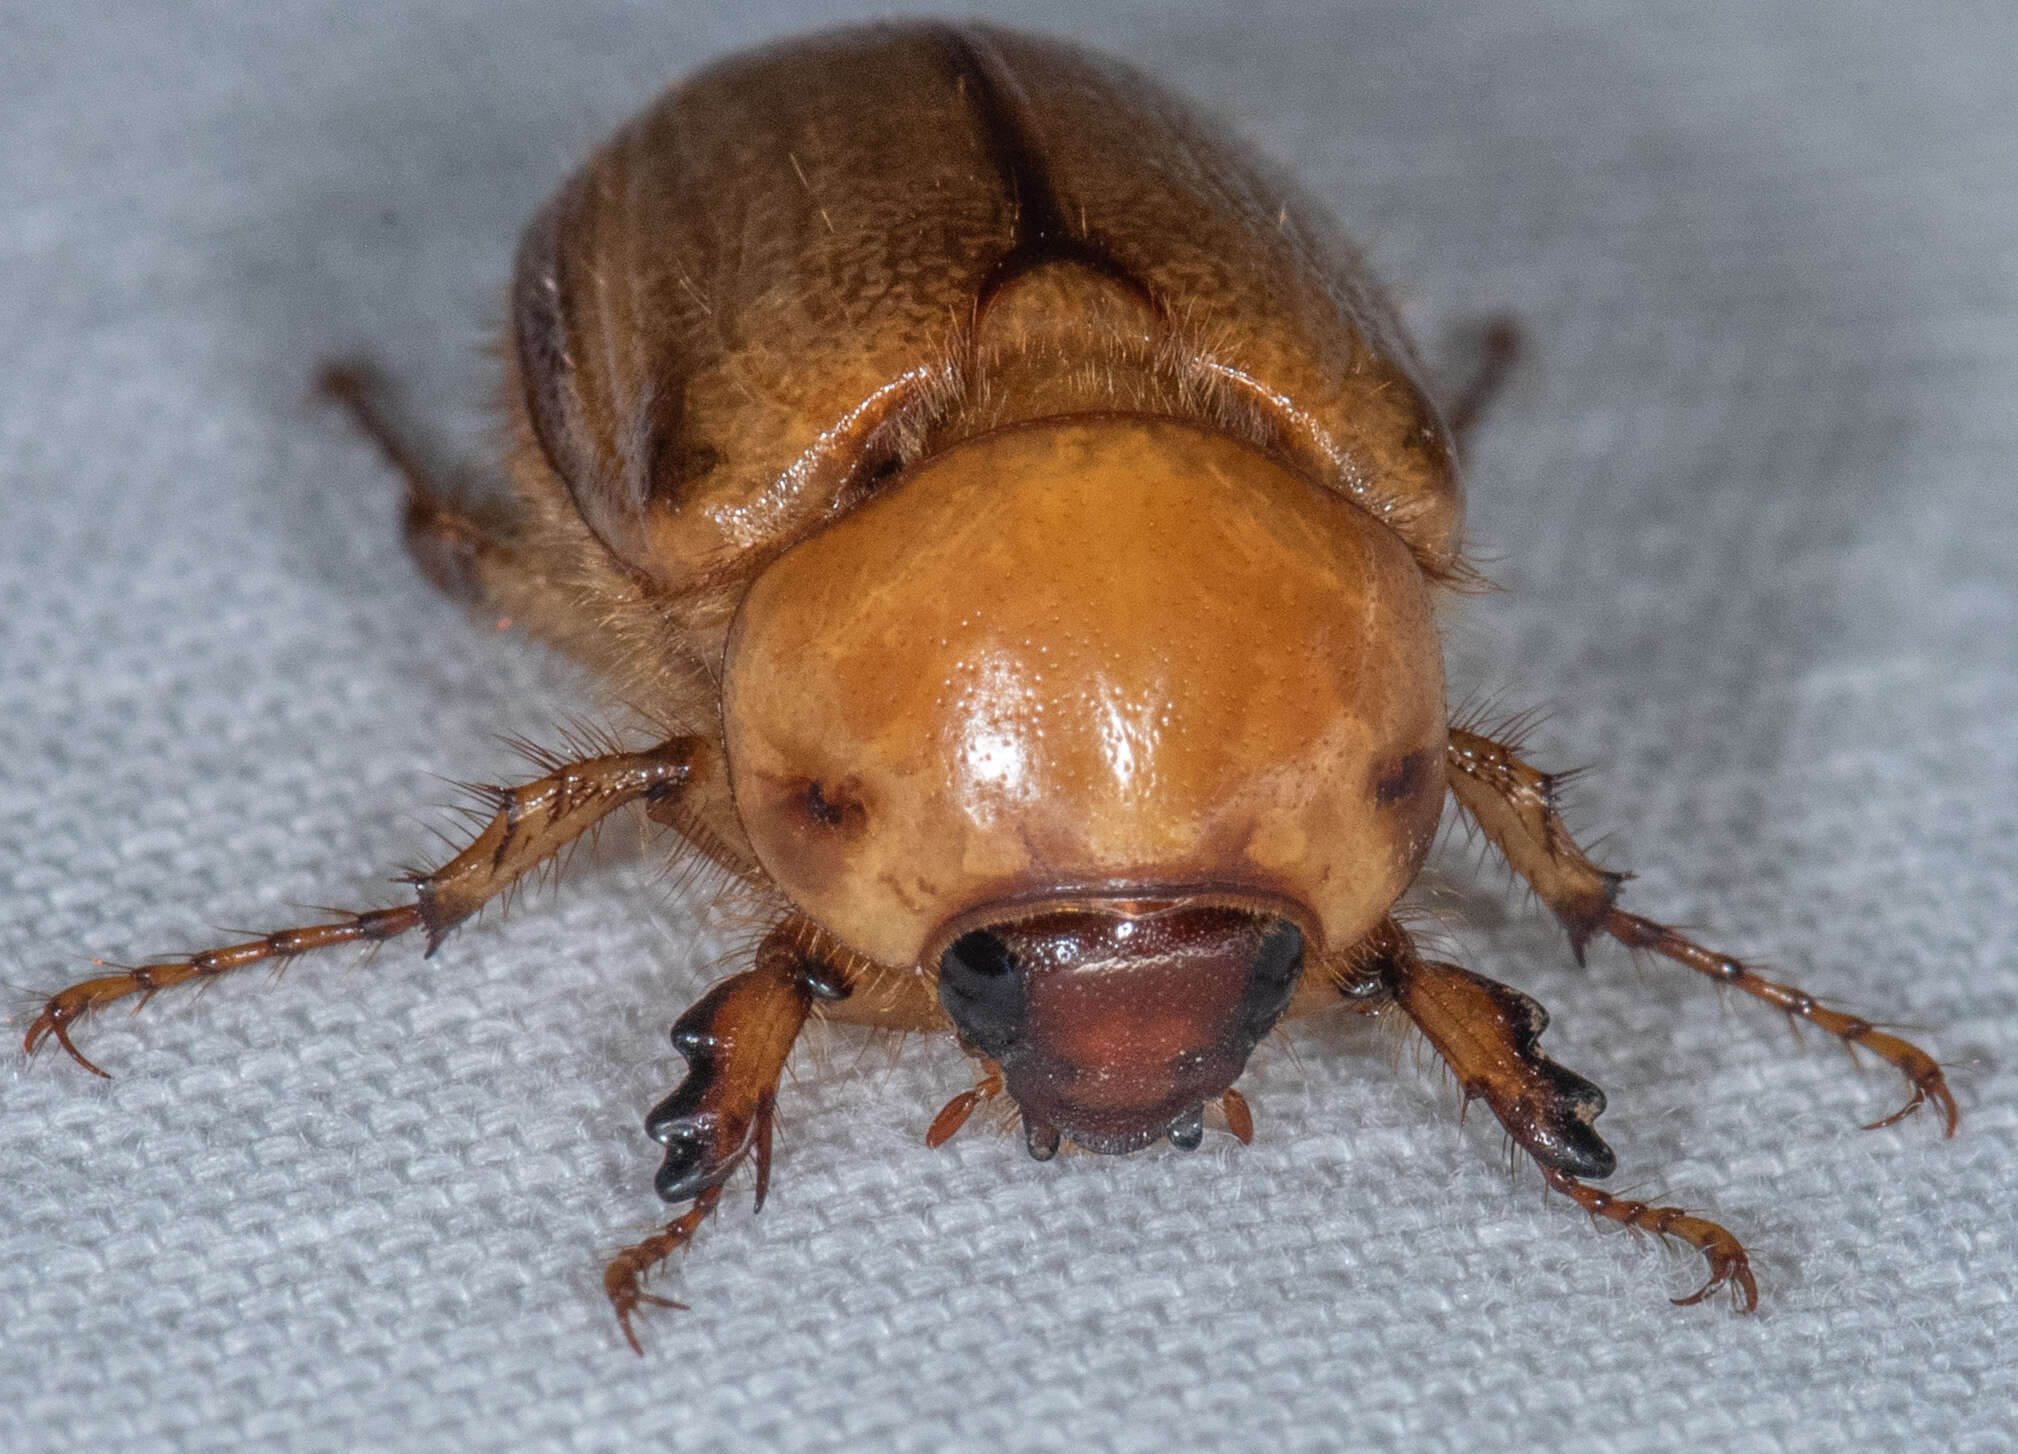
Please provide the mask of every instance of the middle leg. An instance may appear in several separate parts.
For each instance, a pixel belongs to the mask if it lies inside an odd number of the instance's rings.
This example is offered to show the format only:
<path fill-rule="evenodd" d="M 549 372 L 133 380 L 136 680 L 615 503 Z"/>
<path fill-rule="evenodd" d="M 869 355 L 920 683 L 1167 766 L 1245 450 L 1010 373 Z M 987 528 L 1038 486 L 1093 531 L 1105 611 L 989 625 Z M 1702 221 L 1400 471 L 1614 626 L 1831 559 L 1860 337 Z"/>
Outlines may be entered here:
<path fill-rule="evenodd" d="M 455 927 L 629 802 L 642 802 L 650 812 L 677 802 L 698 770 L 705 772 L 710 762 L 708 745 L 698 738 L 674 738 L 644 751 L 557 762 L 542 778 L 514 787 L 481 789 L 495 811 L 479 835 L 462 852 L 432 872 L 409 876 L 416 898 L 407 905 L 343 914 L 332 922 L 273 931 L 255 939 L 194 954 L 127 966 L 109 966 L 111 973 L 80 981 L 51 995 L 25 1033 L 22 1047 L 29 1056 L 51 1038 L 80 1065 L 100 1076 L 107 1074 L 78 1051 L 70 1036 L 73 1024 L 121 999 L 137 996 L 141 1006 L 162 990 L 184 983 L 199 983 L 260 963 L 280 965 L 311 951 L 349 944 L 376 944 L 418 929 L 425 934 L 429 956 Z"/>
<path fill-rule="evenodd" d="M 1901 1109 L 1871 1124 L 1871 1129 L 1893 1124 L 1929 1102 L 1939 1108 L 1946 1136 L 1954 1136 L 1960 1115 L 1939 1064 L 1926 1051 L 1866 1019 L 1828 1006 L 1798 987 L 1770 979 L 1734 957 L 1701 946 L 1674 929 L 1619 909 L 1615 901 L 1627 875 L 1601 869 L 1580 849 L 1563 824 L 1556 801 L 1556 779 L 1521 761 L 1514 749 L 1474 732 L 1451 730 L 1446 766 L 1449 784 L 1463 809 L 1558 917 L 1581 964 L 1588 939 L 1602 931 L 1634 950 L 1649 950 L 1750 995 L 1840 1038 L 1847 1046 L 1866 1048 L 1897 1069 L 1911 1085 L 1911 1096 Z"/>

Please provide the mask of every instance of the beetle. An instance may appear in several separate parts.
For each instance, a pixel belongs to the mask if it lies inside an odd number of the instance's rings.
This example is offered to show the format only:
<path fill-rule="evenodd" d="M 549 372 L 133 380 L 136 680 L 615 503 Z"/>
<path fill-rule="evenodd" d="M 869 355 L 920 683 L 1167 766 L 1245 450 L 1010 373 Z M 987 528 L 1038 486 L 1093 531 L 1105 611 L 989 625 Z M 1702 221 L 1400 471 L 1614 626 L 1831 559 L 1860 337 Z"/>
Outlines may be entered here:
<path fill-rule="evenodd" d="M 608 1264 L 603 1285 L 630 1346 L 648 1272 L 688 1244 L 745 1163 L 764 1202 L 780 1073 L 808 1018 L 956 1036 L 977 1067 L 926 1134 L 940 1145 L 986 1100 L 1012 1100 L 1031 1156 L 1200 1145 L 1208 1106 L 1245 1143 L 1253 1118 L 1236 1085 L 1255 1046 L 1285 1019 L 1338 1010 L 1402 1015 L 1560 1191 L 1593 1216 L 1681 1241 L 1707 1261 L 1696 1303 L 1722 1287 L 1748 1312 L 1758 1293 L 1743 1244 L 1712 1220 L 1600 1190 L 1616 1159 L 1594 1129 L 1604 1094 L 1539 1050 L 1547 1014 L 1522 992 L 1422 954 L 1396 915 L 1451 799 L 1562 922 L 1576 958 L 1601 934 L 1745 992 L 1895 1066 L 1911 1095 L 1885 1126 L 1932 1102 L 1953 1136 L 1959 1113 L 1937 1061 L 1910 1042 L 1617 905 L 1625 875 L 1595 864 L 1563 826 L 1556 779 L 1446 708 L 1437 609 L 1467 581 L 1457 446 L 1497 367 L 1440 411 L 1394 311 L 1319 203 L 1180 99 L 1120 62 L 993 25 L 902 22 L 835 31 L 722 60 L 675 87 L 608 141 L 535 217 L 516 256 L 506 354 L 510 498 L 465 500 L 427 476 L 366 373 L 333 369 L 324 381 L 407 476 L 406 540 L 431 579 L 556 643 L 676 732 L 653 744 L 552 756 L 534 781 L 487 790 L 488 820 L 466 849 L 413 881 L 412 901 L 102 974 L 51 995 L 24 1035 L 75 1057 L 75 1022 L 115 1001 L 328 947 L 419 934 L 431 953 L 454 927 L 627 803 L 729 872 L 768 907 L 752 965 L 712 987 L 671 1028 L 688 1073 L 645 1123 L 665 1152 L 654 1187 L 679 1214 Z"/>

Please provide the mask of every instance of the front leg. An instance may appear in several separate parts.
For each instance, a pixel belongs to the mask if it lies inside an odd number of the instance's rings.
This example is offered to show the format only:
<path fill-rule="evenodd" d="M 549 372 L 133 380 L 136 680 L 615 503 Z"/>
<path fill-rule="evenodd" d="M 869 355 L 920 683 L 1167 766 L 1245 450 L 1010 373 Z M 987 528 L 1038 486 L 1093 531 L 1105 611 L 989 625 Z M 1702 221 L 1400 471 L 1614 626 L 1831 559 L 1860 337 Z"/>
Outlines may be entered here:
<path fill-rule="evenodd" d="M 1513 749 L 1470 731 L 1454 729 L 1449 734 L 1446 778 L 1460 805 L 1563 923 L 1580 964 L 1589 938 L 1602 931 L 1636 950 L 1649 950 L 1742 991 L 1875 1054 L 1903 1073 L 1913 1090 L 1908 1103 L 1870 1128 L 1893 1124 L 1931 1100 L 1942 1113 L 1945 1135 L 1954 1136 L 1960 1115 L 1939 1064 L 1923 1050 L 1867 1020 L 1827 1006 L 1795 986 L 1768 979 L 1735 958 L 1698 945 L 1674 929 L 1618 909 L 1615 901 L 1627 875 L 1601 869 L 1580 849 L 1563 825 L 1555 799 L 1556 780 L 1521 761 Z"/>
<path fill-rule="evenodd" d="M 1743 1245 L 1723 1226 L 1677 1208 L 1618 1198 L 1579 1179 L 1608 1177 L 1615 1168 L 1615 1156 L 1593 1128 L 1606 1100 L 1600 1088 L 1544 1056 L 1536 1043 L 1549 1018 L 1539 1004 L 1521 992 L 1453 965 L 1422 960 L 1405 932 L 1390 919 L 1378 928 L 1357 951 L 1363 973 L 1380 981 L 1455 1074 L 1467 1101 L 1483 1098 L 1515 1142 L 1537 1160 L 1547 1182 L 1593 1216 L 1685 1243 L 1704 1254 L 1710 1277 L 1696 1293 L 1675 1302 L 1693 1304 L 1729 1285 L 1736 1308 L 1748 1313 L 1757 1306 L 1757 1288 Z"/>
<path fill-rule="evenodd" d="M 717 1204 L 724 1182 L 748 1160 L 755 1168 L 755 1206 L 760 1210 L 767 1194 L 777 1088 L 786 1060 L 816 1002 L 838 1004 L 848 999 L 869 966 L 806 920 L 795 916 L 770 931 L 759 948 L 753 968 L 719 983 L 675 1022 L 670 1037 L 689 1065 L 682 1085 L 647 1116 L 646 1129 L 667 1151 L 653 1185 L 665 1202 L 692 1204 L 656 1234 L 620 1252 L 605 1268 L 604 1286 L 625 1337 L 635 1352 L 643 1351 L 631 1323 L 638 1305 L 681 1306 L 642 1289 L 651 1268 L 688 1244 Z"/>

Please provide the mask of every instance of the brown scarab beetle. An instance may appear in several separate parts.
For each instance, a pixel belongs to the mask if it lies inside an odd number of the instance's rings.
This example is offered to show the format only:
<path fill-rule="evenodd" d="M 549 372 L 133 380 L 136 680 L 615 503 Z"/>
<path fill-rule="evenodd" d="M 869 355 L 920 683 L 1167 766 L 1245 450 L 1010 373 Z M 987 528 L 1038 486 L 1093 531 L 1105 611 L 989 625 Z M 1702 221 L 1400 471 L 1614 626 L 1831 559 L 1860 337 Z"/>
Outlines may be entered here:
<path fill-rule="evenodd" d="M 839 31 L 724 60 L 677 87 L 614 136 L 534 219 L 517 258 L 508 349 L 512 499 L 469 504 L 436 489 L 389 427 L 365 375 L 334 370 L 327 381 L 410 477 L 408 538 L 430 576 L 568 650 L 677 735 L 640 750 L 581 755 L 493 798 L 488 824 L 464 852 L 416 881 L 414 901 L 80 982 L 49 999 L 25 1036 L 69 1049 L 74 1022 L 116 1000 L 321 948 L 421 932 L 429 945 L 619 807 L 633 802 L 755 891 L 771 912 L 754 965 L 711 988 L 672 1028 L 688 1076 L 646 1123 L 666 1151 L 656 1189 L 686 1210 L 609 1265 L 604 1284 L 628 1338 L 646 1272 L 688 1242 L 746 1161 L 762 1205 L 780 1072 L 807 1018 L 958 1035 L 980 1075 L 930 1126 L 936 1146 L 985 1098 L 1012 1097 L 1033 1156 L 1200 1143 L 1207 1106 L 1244 1142 L 1252 1119 L 1235 1085 L 1256 1042 L 1289 1016 L 1398 1008 L 1558 1189 L 1595 1216 L 1681 1240 L 1705 1255 L 1709 1281 L 1749 1310 L 1757 1289 L 1739 1240 L 1710 1220 L 1597 1190 L 1615 1158 L 1593 1129 L 1604 1095 L 1537 1049 L 1546 1014 L 1520 992 L 1420 954 L 1394 915 L 1434 839 L 1447 793 L 1562 921 L 1577 955 L 1599 933 L 1669 958 L 1877 1054 L 1909 1080 L 1908 1112 L 1932 1100 L 1952 1135 L 1958 1111 L 1937 1063 L 1913 1044 L 1615 906 L 1623 875 L 1598 868 L 1564 831 L 1548 778 L 1489 735 L 1448 725 L 1435 607 L 1466 578 L 1454 444 L 1486 385 L 1437 411 L 1396 318 L 1322 207 L 1187 105 L 1131 69 L 1064 44 L 986 26 L 902 23 Z"/>

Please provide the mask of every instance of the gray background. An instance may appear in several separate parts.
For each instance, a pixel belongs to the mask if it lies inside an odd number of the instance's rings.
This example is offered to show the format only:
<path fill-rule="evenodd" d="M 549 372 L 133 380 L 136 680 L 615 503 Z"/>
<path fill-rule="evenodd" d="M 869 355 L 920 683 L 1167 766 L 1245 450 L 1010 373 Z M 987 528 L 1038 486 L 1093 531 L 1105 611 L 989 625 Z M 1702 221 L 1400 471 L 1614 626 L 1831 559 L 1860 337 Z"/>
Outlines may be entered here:
<path fill-rule="evenodd" d="M 1403 1448 L 2013 1449 L 2017 1381 L 2013 923 L 2017 923 L 2018 103 L 2010 7 L 1524 5 L 1072 6 L 1032 1 L 987 13 L 1088 38 L 1151 66 L 1290 162 L 1367 243 L 1426 338 L 1490 308 L 1523 318 L 1538 356 L 1479 441 L 1472 526 L 1506 592 L 1471 603 L 1451 640 L 1460 691 L 1552 709 L 1535 749 L 1554 764 L 1591 763 L 1575 820 L 1639 873 L 1629 903 L 1690 924 L 1850 1007 L 1915 1023 L 1950 1066 L 1968 1120 L 1952 1145 L 1925 1118 L 1867 1135 L 1898 1085 L 1690 978 L 1603 950 L 1580 972 L 1553 929 L 1453 846 L 1429 899 L 1456 953 L 1552 1006 L 1551 1051 L 1606 1086 L 1622 1186 L 1707 1208 L 1749 1241 L 1764 1290 L 1758 1317 L 1668 1306 L 1697 1261 L 1605 1234 L 1506 1164 L 1488 1116 L 1460 1126 L 1439 1076 L 1367 1024 L 1298 1026 L 1255 1058 L 1256 1144 L 1038 1165 L 985 1129 L 928 1153 L 921 1129 L 967 1073 L 945 1043 L 890 1049 L 837 1033 L 795 1063 L 771 1207 L 754 1220 L 742 1193 L 667 1287 L 695 1310 L 648 1320 L 645 1361 L 622 1350 L 596 1280 L 602 1258 L 658 1216 L 640 1115 L 680 1076 L 664 1028 L 724 963 L 725 929 L 624 832 L 563 888 L 462 933 L 431 963 L 399 944 L 365 967 L 340 955 L 93 1025 L 108 1084 L 50 1055 L 0 1081 L 0 1448 L 428 1447 Z M 731 46 L 882 6 L 749 4 L 733 19 L 676 6 L 146 3 L 0 13 L 0 969 L 17 1012 L 86 961 L 205 944 L 219 927 L 295 923 L 300 905 L 389 903 L 388 871 L 432 854 L 446 778 L 514 773 L 499 733 L 540 736 L 592 698 L 567 668 L 433 597 L 394 544 L 395 480 L 306 389 L 319 358 L 358 351 L 391 368 L 444 440 L 480 451 L 503 277 L 518 226 L 571 162 L 668 78 Z"/>

